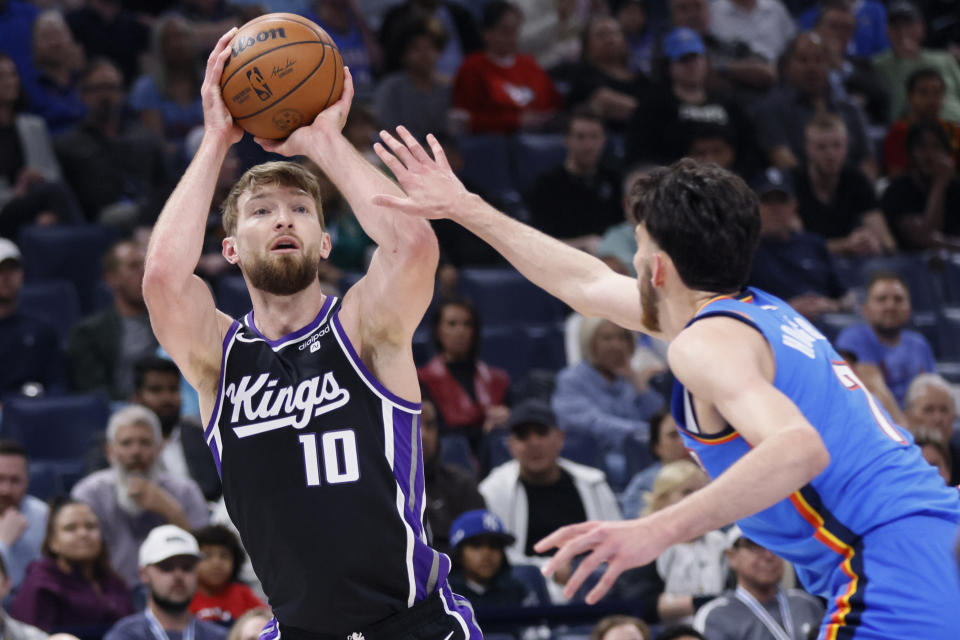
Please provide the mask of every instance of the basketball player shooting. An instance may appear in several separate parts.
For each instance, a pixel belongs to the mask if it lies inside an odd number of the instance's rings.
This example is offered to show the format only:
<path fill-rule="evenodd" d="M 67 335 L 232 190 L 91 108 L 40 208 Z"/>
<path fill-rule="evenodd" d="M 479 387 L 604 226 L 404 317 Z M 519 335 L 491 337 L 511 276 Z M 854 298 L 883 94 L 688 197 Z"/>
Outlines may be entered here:
<path fill-rule="evenodd" d="M 451 561 L 428 546 L 423 526 L 424 478 L 419 439 L 419 392 L 410 339 L 431 299 L 439 249 L 429 223 L 372 204 L 373 194 L 403 192 L 361 156 L 341 134 L 354 91 L 348 71 L 342 98 L 282 142 L 257 140 L 264 148 L 287 156 L 304 155 L 314 161 L 339 188 L 377 247 L 366 275 L 339 300 L 321 292 L 317 265 L 331 253 L 331 238 L 324 228 L 317 181 L 297 164 L 285 162 L 256 166 L 239 179 L 224 204 L 224 257 L 241 268 L 254 309 L 239 321 L 217 310 L 205 283 L 194 275 L 217 176 L 228 149 L 243 135 L 224 106 L 218 84 L 233 30 L 222 37 L 209 57 L 202 89 L 205 134 L 196 155 L 162 211 L 150 241 L 143 289 L 156 336 L 200 396 L 206 438 L 221 474 L 227 509 L 240 534 L 276 616 L 260 639 L 445 640 L 482 638 L 468 607 L 446 585 Z"/>
<path fill-rule="evenodd" d="M 745 287 L 760 227 L 756 197 L 739 178 L 714 166 L 685 161 L 654 171 L 635 192 L 637 280 L 616 274 L 598 259 L 551 238 L 499 212 L 467 191 L 453 174 L 436 139 L 428 137 L 434 160 L 420 146 L 383 133 L 375 151 L 397 177 L 407 195 L 381 194 L 373 202 L 421 218 L 448 218 L 466 227 L 494 247 L 525 276 L 584 315 L 605 317 L 623 326 L 671 341 L 667 359 L 677 381 L 671 407 L 688 449 L 715 480 L 673 506 L 633 521 L 582 523 L 561 528 L 535 545 L 537 552 L 559 549 L 543 570 L 548 575 L 577 556 L 586 554 L 566 585 L 565 594 L 571 597 L 593 571 L 606 562 L 605 573 L 586 598 L 592 604 L 605 594 L 623 570 L 652 562 L 668 547 L 737 521 L 747 537 L 793 563 L 804 588 L 827 599 L 830 606 L 819 631 L 819 639 L 955 638 L 960 625 L 960 592 L 954 548 L 960 519 L 960 496 L 923 460 L 909 433 L 896 426 L 824 337 L 786 303 L 762 291 Z"/>

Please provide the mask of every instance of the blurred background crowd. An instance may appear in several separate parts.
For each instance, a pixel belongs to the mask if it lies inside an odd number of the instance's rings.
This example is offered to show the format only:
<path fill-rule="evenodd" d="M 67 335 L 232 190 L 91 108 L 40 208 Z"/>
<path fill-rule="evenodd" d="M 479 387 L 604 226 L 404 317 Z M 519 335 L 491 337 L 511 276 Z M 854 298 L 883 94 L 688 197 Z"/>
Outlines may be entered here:
<path fill-rule="evenodd" d="M 618 272 L 635 275 L 631 187 L 649 169 L 687 156 L 737 172 L 758 194 L 763 229 L 750 283 L 785 299 L 831 340 L 898 424 L 908 429 L 947 483 L 960 483 L 960 436 L 955 428 L 960 356 L 960 14 L 951 0 L 462 0 L 0 0 L 0 592 L 5 638 L 38 638 L 62 630 L 84 638 L 151 637 L 142 611 L 180 611 L 182 627 L 164 629 L 173 639 L 196 619 L 195 634 L 254 639 L 266 619 L 262 594 L 223 506 L 217 474 L 200 432 L 196 395 L 155 342 L 142 296 L 144 249 L 152 224 L 203 135 L 199 92 L 206 55 L 222 32 L 266 11 L 294 12 L 316 21 L 337 41 L 358 90 L 344 133 L 373 163 L 376 132 L 403 124 L 419 138 L 435 133 L 464 184 L 514 217 L 601 259 Z M 672 382 L 662 344 L 600 319 L 580 317 L 523 279 L 486 245 L 449 221 L 434 223 L 442 251 L 435 300 L 413 342 L 424 398 L 423 449 L 431 542 L 454 558 L 453 589 L 471 599 L 488 639 L 779 638 L 749 598 L 793 638 L 814 637 L 823 604 L 797 589 L 790 567 L 732 528 L 674 546 L 654 563 L 624 574 L 609 598 L 593 608 L 560 593 L 573 566 L 544 581 L 533 543 L 557 527 L 587 519 L 632 518 L 670 505 L 709 481 L 687 454 L 667 409 Z M 221 257 L 220 201 L 244 169 L 271 158 L 247 137 L 233 149 L 221 172 L 198 273 L 208 281 L 221 309 L 237 318 L 251 307 L 242 276 Z M 335 249 L 319 274 L 328 293 L 341 294 L 362 275 L 373 248 L 339 192 L 313 165 L 323 188 L 325 221 Z M 183 546 L 159 550 L 149 544 L 152 529 L 171 524 L 184 535 Z"/>

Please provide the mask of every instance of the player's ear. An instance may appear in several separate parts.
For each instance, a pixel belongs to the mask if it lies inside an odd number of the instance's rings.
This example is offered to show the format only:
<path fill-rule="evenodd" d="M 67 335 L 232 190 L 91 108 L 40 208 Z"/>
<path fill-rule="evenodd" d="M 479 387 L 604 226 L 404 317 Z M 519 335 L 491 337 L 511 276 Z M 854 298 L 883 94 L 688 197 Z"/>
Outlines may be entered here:
<path fill-rule="evenodd" d="M 330 234 L 324 231 L 322 234 L 320 250 L 322 260 L 323 259 L 327 259 L 332 251 L 332 240 Z"/>
<path fill-rule="evenodd" d="M 236 244 L 236 239 L 232 236 L 227 236 L 222 241 L 222 256 L 231 264 L 237 264 L 239 261 L 239 256 Z"/>
<path fill-rule="evenodd" d="M 652 284 L 656 287 L 662 287 L 666 279 L 667 256 L 661 251 L 655 251 L 651 258 L 651 274 Z"/>

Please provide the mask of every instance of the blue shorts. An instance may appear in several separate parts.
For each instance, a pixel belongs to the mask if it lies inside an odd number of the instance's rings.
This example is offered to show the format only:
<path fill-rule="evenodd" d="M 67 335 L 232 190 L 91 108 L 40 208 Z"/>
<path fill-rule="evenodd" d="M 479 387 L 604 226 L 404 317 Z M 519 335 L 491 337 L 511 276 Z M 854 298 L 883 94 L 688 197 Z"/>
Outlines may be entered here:
<path fill-rule="evenodd" d="M 883 640 L 898 639 L 955 640 L 960 637 L 960 578 L 957 559 L 958 524 L 939 518 L 924 516 L 915 516 L 886 524 L 864 535 L 854 547 L 854 553 L 832 575 L 830 585 L 832 595 L 817 640 Z"/>

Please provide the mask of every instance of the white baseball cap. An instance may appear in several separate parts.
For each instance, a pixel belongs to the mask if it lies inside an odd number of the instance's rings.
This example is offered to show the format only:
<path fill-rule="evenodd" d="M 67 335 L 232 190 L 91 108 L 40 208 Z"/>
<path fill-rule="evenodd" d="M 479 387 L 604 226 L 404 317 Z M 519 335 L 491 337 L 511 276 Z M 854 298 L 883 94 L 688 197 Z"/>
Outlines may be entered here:
<path fill-rule="evenodd" d="M 5 238 L 0 238 L 0 263 L 12 259 L 21 262 L 21 253 L 16 244 L 10 240 Z"/>
<path fill-rule="evenodd" d="M 161 562 L 172 557 L 185 555 L 200 558 L 201 554 L 196 540 L 193 535 L 179 527 L 170 524 L 158 526 L 152 529 L 141 546 L 139 552 L 139 566 L 143 567 Z"/>

